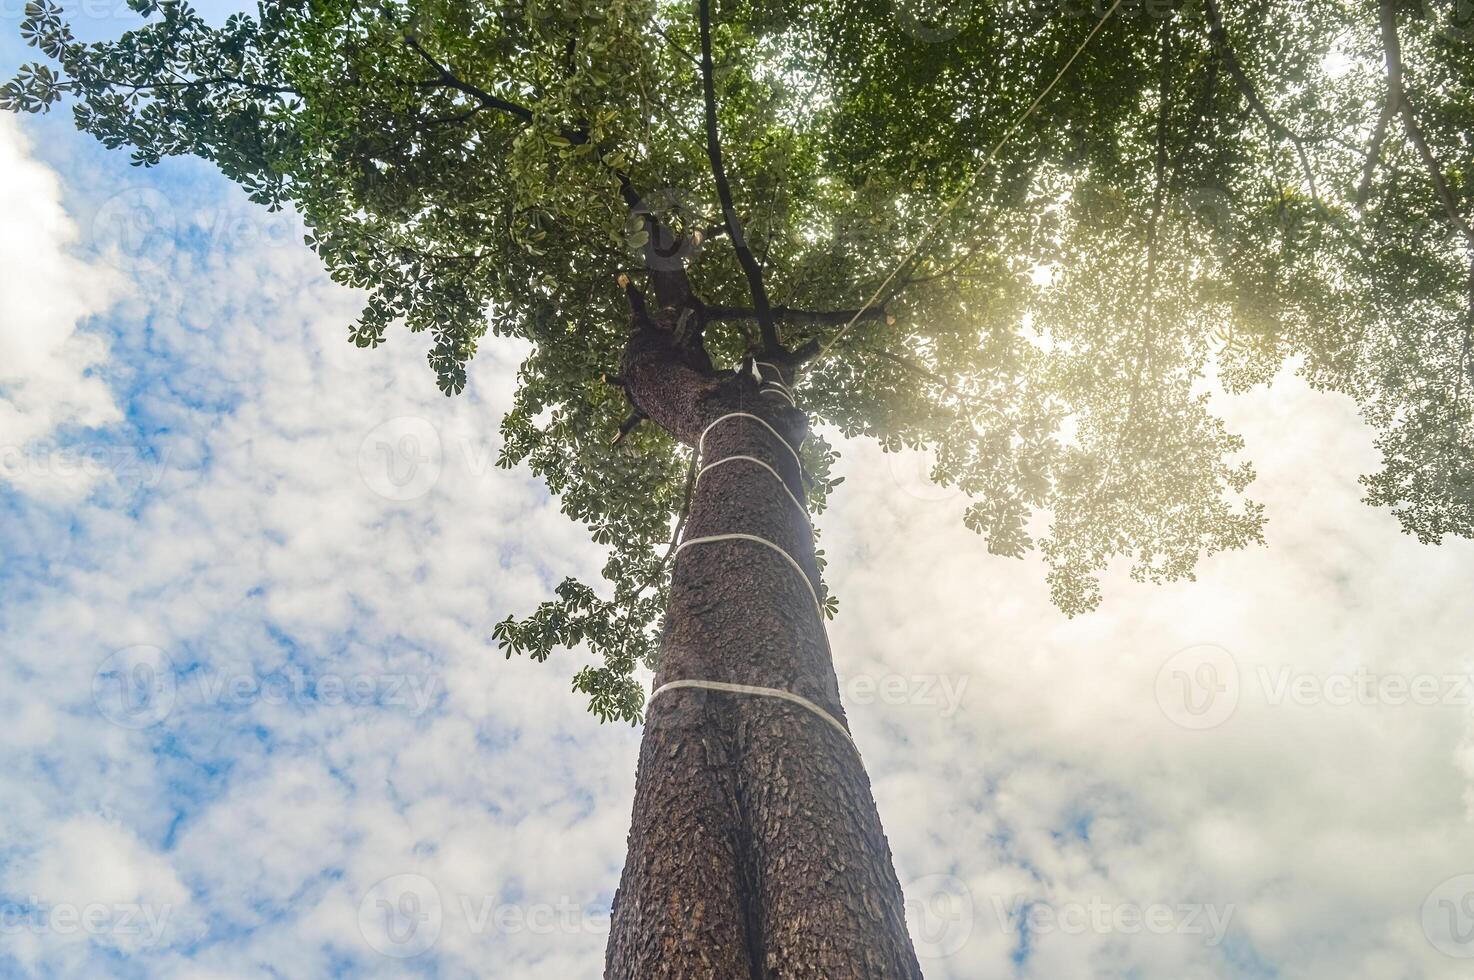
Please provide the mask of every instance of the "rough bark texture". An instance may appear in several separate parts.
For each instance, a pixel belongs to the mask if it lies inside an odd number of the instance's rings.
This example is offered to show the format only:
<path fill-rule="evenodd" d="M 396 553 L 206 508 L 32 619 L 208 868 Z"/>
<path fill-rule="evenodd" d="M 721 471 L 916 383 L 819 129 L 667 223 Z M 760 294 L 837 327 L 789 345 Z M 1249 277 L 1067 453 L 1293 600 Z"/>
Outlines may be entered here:
<path fill-rule="evenodd" d="M 760 697 L 681 688 L 661 695 L 647 709 L 627 861 L 616 899 L 605 973 L 612 980 L 743 978 L 907 980 L 921 975 L 905 926 L 902 895 L 864 769 L 855 749 L 821 719 L 796 704 Z M 801 694 L 843 721 L 836 678 L 821 619 L 803 579 L 781 556 L 751 541 L 696 545 L 678 555 L 656 685 L 677 679 L 704 679 L 778 688 Z M 622 374 L 638 408 L 682 441 L 693 446 L 708 423 L 733 410 L 761 415 L 797 447 L 808 428 L 804 414 L 760 390 L 750 375 L 712 374 L 703 352 L 675 342 L 679 315 L 667 307 L 634 331 L 624 358 Z M 783 547 L 819 583 L 808 520 L 763 468 L 738 461 L 706 472 L 692 498 L 685 539 L 734 532 L 758 535 Z M 740 418 L 720 423 L 706 438 L 704 464 L 733 455 L 749 455 L 770 463 L 802 501 L 802 478 L 790 454 L 758 422 Z"/>

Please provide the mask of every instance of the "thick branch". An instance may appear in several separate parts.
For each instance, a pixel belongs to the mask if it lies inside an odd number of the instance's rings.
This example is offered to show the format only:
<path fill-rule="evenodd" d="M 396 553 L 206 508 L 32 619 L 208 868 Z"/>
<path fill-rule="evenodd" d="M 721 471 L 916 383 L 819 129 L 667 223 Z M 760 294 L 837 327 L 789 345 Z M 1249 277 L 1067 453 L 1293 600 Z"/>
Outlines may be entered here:
<path fill-rule="evenodd" d="M 1205 9 L 1209 22 L 1211 39 L 1223 54 L 1224 60 L 1236 84 L 1257 116 L 1272 134 L 1288 141 L 1293 145 L 1313 199 L 1319 204 L 1319 196 L 1312 168 L 1304 144 L 1304 139 L 1274 118 L 1244 70 L 1229 40 L 1216 0 L 1205 0 Z"/>
<path fill-rule="evenodd" d="M 616 434 L 611 440 L 611 445 L 619 445 L 646 417 L 641 411 L 635 410 L 623 421 Z"/>
<path fill-rule="evenodd" d="M 657 305 L 662 309 L 681 309 L 699 306 L 690 285 L 683 261 L 675 245 L 676 239 L 673 230 L 660 221 L 644 203 L 628 175 L 622 171 L 611 167 L 611 171 L 619 182 L 621 195 L 630 210 L 642 216 L 647 237 L 643 251 L 646 267 L 649 271 L 656 296 Z M 660 251 L 664 248 L 669 250 L 664 254 Z"/>
<path fill-rule="evenodd" d="M 741 266 L 746 276 L 753 298 L 755 315 L 761 331 L 765 348 L 772 351 L 781 349 L 780 339 L 772 317 L 760 267 L 744 237 L 736 214 L 731 190 L 722 160 L 713 74 L 711 31 L 710 0 L 698 0 L 701 48 L 701 63 L 707 150 L 726 226 Z"/>
<path fill-rule="evenodd" d="M 1396 12 L 1391 0 L 1382 0 L 1380 7 L 1380 24 L 1385 55 L 1389 102 L 1401 116 L 1409 139 L 1422 159 L 1438 198 L 1449 220 L 1463 235 L 1468 245 L 1474 249 L 1474 231 L 1462 215 L 1422 130 L 1406 92 L 1404 82 L 1404 70 L 1396 22 Z"/>

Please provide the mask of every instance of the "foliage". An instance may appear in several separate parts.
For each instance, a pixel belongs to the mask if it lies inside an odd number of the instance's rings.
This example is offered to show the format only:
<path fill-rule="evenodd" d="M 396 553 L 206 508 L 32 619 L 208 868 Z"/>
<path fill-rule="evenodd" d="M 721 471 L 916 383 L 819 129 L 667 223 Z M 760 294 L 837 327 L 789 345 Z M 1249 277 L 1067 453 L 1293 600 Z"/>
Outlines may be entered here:
<path fill-rule="evenodd" d="M 1253 471 L 1207 397 L 1215 379 L 1232 392 L 1266 383 L 1289 364 L 1320 388 L 1351 395 L 1377 433 L 1384 466 L 1365 480 L 1369 497 L 1424 541 L 1474 533 L 1474 234 L 1474 26 L 1466 5 L 1430 0 L 1389 7 L 1406 69 L 1407 105 L 1389 102 L 1382 10 L 1361 0 L 1126 2 L 986 170 L 982 158 L 1097 24 L 1098 3 L 931 3 L 926 0 L 727 0 L 716 9 L 717 105 L 733 195 L 775 303 L 805 309 L 855 308 L 909 255 L 883 299 L 895 322 L 862 320 L 805 376 L 804 405 L 842 433 L 935 452 L 935 477 L 972 497 L 965 521 L 999 555 L 1043 554 L 1055 602 L 1072 615 L 1097 605 L 1099 574 L 1119 560 L 1152 582 L 1189 577 L 1200 555 L 1260 541 L 1263 509 L 1243 496 Z M 574 679 L 602 718 L 635 718 L 642 702 L 631 671 L 654 655 L 667 541 L 683 496 L 687 465 L 672 440 L 647 425 L 618 448 L 607 443 L 625 408 L 600 375 L 614 370 L 626 328 L 616 273 L 640 266 L 647 211 L 676 231 L 698 293 L 710 304 L 746 306 L 746 281 L 725 239 L 698 236 L 720 219 L 704 143 L 695 5 L 648 0 L 373 3 L 271 0 L 213 27 L 179 1 L 129 0 L 143 24 L 111 43 L 80 44 L 51 0 L 31 2 L 21 31 L 54 65 L 27 66 L 0 93 L 5 107 L 36 112 L 71 98 L 78 126 L 148 166 L 179 153 L 206 157 L 264 206 L 298 208 L 331 275 L 369 292 L 351 339 L 376 348 L 396 322 L 433 336 L 430 363 L 447 395 L 466 385 L 465 365 L 487 332 L 530 340 L 500 462 L 527 463 L 609 552 L 610 599 L 571 579 L 530 618 L 500 623 L 495 636 L 508 655 L 585 644 L 601 661 Z M 756 339 L 737 322 L 707 334 L 717 362 L 735 363 Z M 819 440 L 807 449 L 816 507 L 829 492 L 832 451 Z M 835 324 L 791 321 L 784 341 L 835 340 Z M 642 198 L 632 215 L 620 177 Z"/>

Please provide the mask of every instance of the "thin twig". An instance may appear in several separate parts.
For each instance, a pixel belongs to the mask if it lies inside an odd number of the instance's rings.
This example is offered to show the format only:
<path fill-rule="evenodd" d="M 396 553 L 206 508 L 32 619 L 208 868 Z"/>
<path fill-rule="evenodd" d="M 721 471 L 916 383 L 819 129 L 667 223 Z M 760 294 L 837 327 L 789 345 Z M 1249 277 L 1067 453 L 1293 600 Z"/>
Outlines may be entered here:
<path fill-rule="evenodd" d="M 1320 198 L 1312 169 L 1303 138 L 1273 117 L 1254 85 L 1245 72 L 1229 40 L 1216 0 L 1205 0 L 1204 9 L 1209 21 L 1210 36 L 1214 44 L 1220 49 L 1232 77 L 1253 110 L 1270 132 L 1290 142 L 1293 146 L 1306 179 L 1312 199 L 1319 206 Z"/>
<path fill-rule="evenodd" d="M 879 298 L 896 278 L 900 271 L 914 259 L 931 237 L 962 201 L 1015 133 L 1053 90 L 1104 26 L 1107 21 L 1120 7 L 1124 0 L 1116 0 L 1105 12 L 1048 84 L 1022 113 L 1015 118 L 959 192 L 944 208 L 940 215 L 926 228 L 909 251 L 875 290 L 857 314 L 832 338 L 821 347 L 816 359 L 822 358 L 845 336 L 864 311 L 874 306 Z"/>
<path fill-rule="evenodd" d="M 652 27 L 659 36 L 666 41 L 668 45 L 693 65 L 699 67 L 698 59 L 677 42 L 662 28 L 659 25 L 652 22 Z"/>
<path fill-rule="evenodd" d="M 495 108 L 515 116 L 529 123 L 533 118 L 532 110 L 524 106 L 497 97 L 460 78 L 428 53 L 413 34 L 405 34 L 405 43 L 433 68 L 437 73 L 437 78 L 432 81 L 436 84 L 453 88 L 475 98 L 489 108 Z"/>
<path fill-rule="evenodd" d="M 1355 196 L 1355 205 L 1359 209 L 1364 206 L 1375 170 L 1380 160 L 1388 127 L 1392 118 L 1398 109 L 1390 96 L 1385 100 L 1369 144 Z"/>
<path fill-rule="evenodd" d="M 958 393 L 951 383 L 941 376 L 908 358 L 883 349 L 877 349 L 873 352 L 883 358 L 888 360 L 917 375 L 937 383 L 953 396 L 958 396 Z"/>
<path fill-rule="evenodd" d="M 625 605 L 632 608 L 634 603 L 660 576 L 669 563 L 677 547 L 687 520 L 696 476 L 696 456 L 694 451 L 689 465 L 682 503 L 669 545 L 664 555 L 652 571 L 625 601 Z"/>
<path fill-rule="evenodd" d="M 857 316 L 862 319 L 891 319 L 883 306 L 862 310 L 816 311 L 797 309 L 785 306 L 770 307 L 770 314 L 775 322 L 833 325 L 842 324 Z M 704 318 L 709 321 L 740 319 L 756 319 L 755 311 L 744 307 L 706 306 L 703 311 Z"/>

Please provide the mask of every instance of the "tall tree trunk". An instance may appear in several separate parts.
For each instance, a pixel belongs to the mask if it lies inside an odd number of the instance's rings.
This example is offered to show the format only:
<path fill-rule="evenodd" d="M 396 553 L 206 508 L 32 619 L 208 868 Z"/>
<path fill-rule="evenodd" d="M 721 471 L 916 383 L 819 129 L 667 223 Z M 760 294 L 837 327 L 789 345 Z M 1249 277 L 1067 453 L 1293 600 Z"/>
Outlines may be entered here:
<path fill-rule="evenodd" d="M 908 979 L 921 975 L 905 926 L 903 899 L 865 771 L 853 745 L 823 719 L 799 705 L 768 697 L 680 688 L 663 694 L 647 707 L 627 860 L 615 902 L 605 970 L 609 980 L 776 978 L 787 980 Z M 678 679 L 699 679 L 780 689 L 802 695 L 842 721 L 844 717 L 824 629 L 808 585 L 783 556 L 756 542 L 741 540 L 697 545 L 681 552 L 675 564 L 656 686 Z M 730 412 L 749 412 L 766 420 L 795 447 L 803 440 L 808 420 L 781 398 L 761 392 L 750 375 L 712 374 L 703 352 L 675 343 L 676 311 L 667 307 L 650 320 L 637 315 L 622 372 L 637 407 L 683 442 L 694 447 L 709 423 Z M 750 461 L 736 461 L 705 472 L 693 493 L 684 539 L 731 533 L 753 534 L 779 546 L 797 561 L 816 588 L 818 576 L 808 518 L 771 473 Z M 774 434 L 750 418 L 719 423 L 705 438 L 703 464 L 741 454 L 767 462 L 801 502 L 802 478 L 795 460 Z"/>

